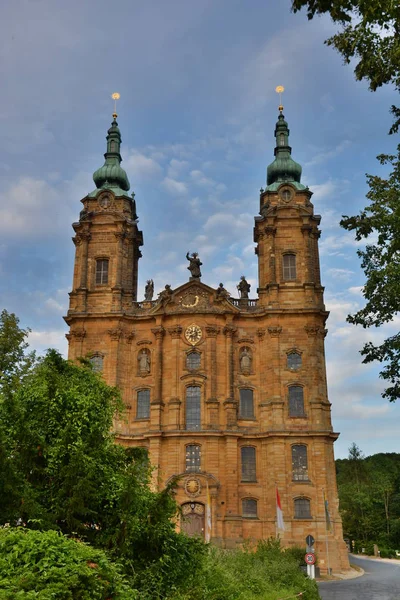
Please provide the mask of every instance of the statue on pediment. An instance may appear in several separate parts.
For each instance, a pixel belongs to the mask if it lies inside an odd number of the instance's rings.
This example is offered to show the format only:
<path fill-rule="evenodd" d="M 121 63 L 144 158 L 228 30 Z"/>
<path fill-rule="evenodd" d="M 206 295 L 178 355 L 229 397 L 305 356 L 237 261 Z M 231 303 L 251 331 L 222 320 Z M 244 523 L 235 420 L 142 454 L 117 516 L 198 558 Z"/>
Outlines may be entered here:
<path fill-rule="evenodd" d="M 202 263 L 199 258 L 197 252 L 192 253 L 190 256 L 188 251 L 185 258 L 189 261 L 189 266 L 187 267 L 190 272 L 193 279 L 200 279 L 201 275 L 201 271 L 200 268 L 202 264 Z"/>
<path fill-rule="evenodd" d="M 237 288 L 240 294 L 240 298 L 245 299 L 249 298 L 249 294 L 251 286 L 247 281 L 244 275 L 242 275 L 239 283 L 237 286 Z"/>
<path fill-rule="evenodd" d="M 145 288 L 145 300 L 148 301 L 152 301 L 154 293 L 154 283 L 152 279 L 148 280 L 147 280 Z"/>

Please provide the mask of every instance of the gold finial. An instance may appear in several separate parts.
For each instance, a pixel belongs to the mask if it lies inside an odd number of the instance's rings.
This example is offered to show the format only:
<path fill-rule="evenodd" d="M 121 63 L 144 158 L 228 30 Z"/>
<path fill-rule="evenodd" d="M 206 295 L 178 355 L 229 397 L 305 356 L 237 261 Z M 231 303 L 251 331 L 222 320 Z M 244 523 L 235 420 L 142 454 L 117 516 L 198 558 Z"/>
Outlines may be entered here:
<path fill-rule="evenodd" d="M 116 106 L 117 100 L 121 99 L 120 98 L 120 94 L 118 92 L 114 92 L 111 96 L 111 97 L 114 101 L 114 111 L 113 115 L 112 115 L 114 119 L 116 119 L 118 115 L 117 116 L 116 110 Z"/>
<path fill-rule="evenodd" d="M 283 93 L 285 88 L 283 86 L 279 85 L 280 86 L 277 86 L 275 90 L 279 95 L 279 106 L 278 108 L 281 113 L 283 111 L 282 98 L 282 93 Z"/>

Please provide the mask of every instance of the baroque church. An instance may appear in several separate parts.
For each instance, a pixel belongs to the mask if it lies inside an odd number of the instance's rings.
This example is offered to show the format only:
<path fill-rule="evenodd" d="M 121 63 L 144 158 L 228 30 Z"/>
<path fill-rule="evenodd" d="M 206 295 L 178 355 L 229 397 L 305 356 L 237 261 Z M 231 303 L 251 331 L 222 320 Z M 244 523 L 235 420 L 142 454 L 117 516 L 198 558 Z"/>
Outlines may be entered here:
<path fill-rule="evenodd" d="M 258 264 L 258 297 L 249 297 L 249 285 L 243 276 L 238 285 L 241 298 L 233 298 L 221 283 L 216 290 L 201 280 L 201 256 L 188 253 L 188 280 L 174 290 L 168 285 L 155 299 L 152 279 L 147 282 L 144 299 L 138 297 L 138 265 L 144 238 L 138 226 L 134 194 L 129 195 L 130 183 L 121 165 L 121 136 L 115 113 L 108 133 L 104 165 L 93 174 L 96 189 L 83 198 L 79 221 L 73 224 L 76 255 L 67 321 L 70 360 L 88 355 L 95 369 L 102 372 L 107 383 L 119 387 L 127 410 L 126 420 L 115 423 L 116 440 L 123 445 L 145 447 L 154 468 L 154 486 L 161 490 L 172 478 L 177 480 L 176 499 L 182 510 L 179 526 L 190 535 L 199 535 L 222 547 L 233 548 L 248 540 L 257 540 L 279 535 L 284 546 L 305 545 L 306 535 L 313 535 L 321 571 L 349 568 L 339 512 L 333 446 L 338 434 L 333 431 L 327 389 L 324 344 L 327 316 L 321 283 L 318 248 L 320 216 L 314 213 L 310 189 L 301 183 L 301 166 L 292 159 L 288 127 L 281 105 L 275 131 L 275 158 L 268 167 L 266 186 L 260 190 L 260 210 L 255 219 L 253 233 Z M 277 518 L 277 496 L 282 508 L 284 528 Z"/>

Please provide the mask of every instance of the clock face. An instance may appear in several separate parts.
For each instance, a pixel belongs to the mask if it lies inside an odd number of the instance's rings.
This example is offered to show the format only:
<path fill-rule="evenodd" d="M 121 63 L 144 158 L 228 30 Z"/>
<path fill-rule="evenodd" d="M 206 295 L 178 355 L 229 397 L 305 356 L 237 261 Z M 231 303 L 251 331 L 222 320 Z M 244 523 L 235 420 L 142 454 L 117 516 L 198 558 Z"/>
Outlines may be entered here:
<path fill-rule="evenodd" d="M 202 336 L 202 331 L 200 327 L 194 324 L 191 325 L 186 328 L 185 333 L 185 337 L 188 342 L 193 345 L 194 345 L 199 342 Z"/>

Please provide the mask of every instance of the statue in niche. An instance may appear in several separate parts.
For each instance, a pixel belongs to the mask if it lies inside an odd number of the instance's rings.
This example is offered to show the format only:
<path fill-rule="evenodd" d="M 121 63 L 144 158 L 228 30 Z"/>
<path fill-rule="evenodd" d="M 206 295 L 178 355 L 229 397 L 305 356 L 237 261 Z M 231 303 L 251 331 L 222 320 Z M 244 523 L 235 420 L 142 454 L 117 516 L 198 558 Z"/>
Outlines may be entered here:
<path fill-rule="evenodd" d="M 165 289 L 161 291 L 158 295 L 158 301 L 165 305 L 171 300 L 172 294 L 171 286 L 169 284 L 165 284 Z"/>
<path fill-rule="evenodd" d="M 138 363 L 139 371 L 140 375 L 145 375 L 150 373 L 151 360 L 148 351 L 144 348 L 138 355 Z"/>
<path fill-rule="evenodd" d="M 145 288 L 145 300 L 148 301 L 152 301 L 154 293 L 154 283 L 152 279 L 148 280 L 147 280 Z"/>
<path fill-rule="evenodd" d="M 249 298 L 249 294 L 251 286 L 247 281 L 244 275 L 242 275 L 239 283 L 237 286 L 237 288 L 240 294 L 240 298 L 245 299 Z"/>
<path fill-rule="evenodd" d="M 191 277 L 195 279 L 200 279 L 201 275 L 201 271 L 200 268 L 202 264 L 202 263 L 199 258 L 197 252 L 192 253 L 190 256 L 188 251 L 186 257 L 189 262 L 189 266 L 187 267 L 191 274 Z"/>
<path fill-rule="evenodd" d="M 251 350 L 247 347 L 245 347 L 241 349 L 239 357 L 240 364 L 240 368 L 243 374 L 244 373 L 248 373 L 251 371 L 252 363 L 252 357 Z"/>
<path fill-rule="evenodd" d="M 229 292 L 224 288 L 223 283 L 220 283 L 216 291 L 216 298 L 217 300 L 221 300 L 229 298 Z"/>

